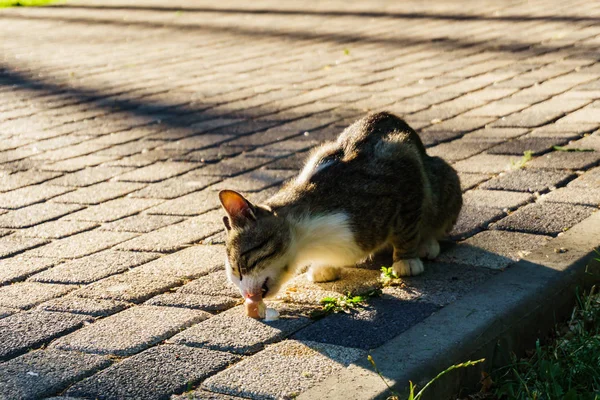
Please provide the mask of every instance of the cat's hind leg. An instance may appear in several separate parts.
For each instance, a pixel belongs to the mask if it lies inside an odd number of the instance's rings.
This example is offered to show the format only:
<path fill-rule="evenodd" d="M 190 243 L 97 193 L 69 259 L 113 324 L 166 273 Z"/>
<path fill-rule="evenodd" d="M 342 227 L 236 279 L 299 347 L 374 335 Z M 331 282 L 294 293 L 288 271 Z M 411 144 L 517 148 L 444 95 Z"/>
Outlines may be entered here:
<path fill-rule="evenodd" d="M 311 266 L 308 271 L 308 279 L 312 282 L 318 283 L 321 282 L 327 282 L 334 281 L 340 278 L 341 274 L 341 268 L 332 266 L 325 265 L 323 266 Z"/>
<path fill-rule="evenodd" d="M 422 240 L 419 246 L 419 258 L 425 258 L 429 260 L 433 260 L 439 255 L 440 251 L 440 246 L 438 240 L 434 237 L 429 237 L 424 240 Z"/>

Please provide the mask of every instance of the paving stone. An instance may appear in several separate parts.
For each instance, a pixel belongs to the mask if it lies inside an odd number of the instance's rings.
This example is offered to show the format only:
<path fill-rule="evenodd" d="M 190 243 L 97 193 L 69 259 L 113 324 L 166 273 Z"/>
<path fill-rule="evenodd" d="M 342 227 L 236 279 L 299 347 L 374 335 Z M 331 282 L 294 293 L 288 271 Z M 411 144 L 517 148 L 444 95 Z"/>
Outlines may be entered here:
<path fill-rule="evenodd" d="M 293 398 L 317 383 L 349 366 L 355 360 L 366 357 L 366 352 L 357 349 L 319 343 L 288 340 L 268 347 L 266 350 L 252 357 L 248 358 L 203 382 L 202 388 L 215 392 L 256 399 Z"/>
<path fill-rule="evenodd" d="M 218 134 L 204 134 L 191 136 L 175 141 L 169 142 L 159 148 L 161 149 L 169 149 L 188 152 L 215 146 L 231 140 L 237 136 L 233 135 L 229 135 L 220 133 Z"/>
<path fill-rule="evenodd" d="M 78 205 L 72 205 L 53 203 L 40 203 L 26 207 L 11 211 L 8 213 L 0 216 L 0 227 L 9 228 L 25 228 L 39 224 L 47 221 L 52 220 L 79 210 L 84 208 Z"/>
<path fill-rule="evenodd" d="M 491 116 L 502 117 L 506 116 L 515 112 L 521 111 L 529 106 L 529 104 L 523 103 L 519 104 L 519 103 L 502 103 L 497 101 L 469 111 L 463 115 L 468 116 Z"/>
<path fill-rule="evenodd" d="M 600 167 L 596 167 L 588 171 L 571 182 L 566 186 L 576 188 L 596 188 L 600 187 Z"/>
<path fill-rule="evenodd" d="M 565 203 L 584 205 L 595 207 L 600 207 L 600 186 L 593 188 L 580 188 L 570 187 L 558 189 L 547 194 L 540 198 L 540 202 Z"/>
<path fill-rule="evenodd" d="M 463 196 L 463 203 L 475 207 L 499 208 L 505 210 L 513 210 L 533 200 L 533 196 L 527 193 L 521 193 L 499 190 L 480 190 L 476 189 L 465 192 Z"/>
<path fill-rule="evenodd" d="M 438 310 L 438 305 L 422 302 L 406 301 L 386 296 L 386 297 L 370 299 L 366 306 L 347 313 L 335 313 L 320 320 L 294 334 L 292 338 L 303 341 L 308 340 L 318 342 L 368 350 L 379 346 L 426 318 L 432 313 Z"/>
<path fill-rule="evenodd" d="M 2 193 L 0 195 L 0 207 L 8 209 L 15 209 L 20 208 L 44 201 L 68 192 L 74 190 L 70 188 L 46 185 L 41 185 L 36 185 L 28 186 L 8 192 Z"/>
<path fill-rule="evenodd" d="M 127 181 L 148 183 L 161 181 L 184 173 L 201 166 L 195 163 L 175 162 L 160 162 L 144 167 L 135 170 L 121 175 L 116 178 L 119 181 Z"/>
<path fill-rule="evenodd" d="M 82 314 L 97 317 L 105 317 L 114 314 L 127 308 L 132 304 L 113 300 L 105 300 L 79 297 L 68 295 L 63 297 L 50 300 L 38 305 L 37 309 L 47 311 L 70 312 L 68 313 Z"/>
<path fill-rule="evenodd" d="M 199 170 L 198 173 L 200 174 L 212 176 L 227 177 L 234 176 L 239 174 L 259 167 L 273 161 L 271 157 L 248 156 L 247 154 L 242 154 L 238 156 L 226 159 L 215 164 L 211 164 Z"/>
<path fill-rule="evenodd" d="M 486 181 L 490 179 L 493 176 L 488 174 L 466 173 L 459 173 L 459 177 L 461 185 L 461 188 L 463 192 L 473 188 Z"/>
<path fill-rule="evenodd" d="M 451 142 L 442 143 L 427 149 L 427 153 L 431 156 L 435 156 L 440 157 L 449 162 L 453 162 L 467 158 L 477 154 L 494 146 L 494 142 L 480 141 L 474 141 L 462 139 L 458 139 Z"/>
<path fill-rule="evenodd" d="M 177 292 L 175 293 L 169 293 L 156 296 L 145 302 L 144 304 L 149 305 L 175 307 L 194 309 L 197 309 L 210 312 L 218 311 L 222 311 L 230 308 L 242 301 L 241 297 L 236 298 L 219 295 L 199 295 Z"/>
<path fill-rule="evenodd" d="M 77 190 L 62 196 L 53 199 L 53 202 L 68 203 L 86 204 L 90 205 L 94 204 L 98 204 L 121 197 L 145 187 L 145 185 L 140 183 L 126 182 L 114 182 L 110 181 L 96 184 L 86 187 L 77 189 Z"/>
<path fill-rule="evenodd" d="M 111 275 L 117 274 L 146 263 L 160 257 L 157 253 L 128 252 L 107 250 L 82 258 L 68 261 L 46 270 L 29 278 L 30 281 L 53 283 L 84 284 L 91 283 Z"/>
<path fill-rule="evenodd" d="M 583 150 L 593 150 L 600 153 L 600 134 L 596 133 L 596 134 L 586 136 L 582 139 L 570 142 L 568 145 L 564 146 L 566 149 L 570 149 L 574 151 Z"/>
<path fill-rule="evenodd" d="M 570 152 L 556 151 L 549 154 L 536 158 L 527 164 L 530 168 L 553 169 L 569 169 L 574 170 L 587 169 L 600 163 L 600 153 L 594 152 Z"/>
<path fill-rule="evenodd" d="M 66 219 L 74 220 L 78 220 L 98 222 L 111 222 L 140 212 L 163 202 L 162 200 L 152 199 L 139 199 L 127 197 L 108 201 L 98 205 L 88 207 L 84 210 L 69 215 Z"/>
<path fill-rule="evenodd" d="M 22 172 L 18 172 L 2 177 L 0 184 L 0 192 L 4 192 L 44 182 L 62 175 L 61 173 L 54 172 L 32 171 L 24 171 Z"/>
<path fill-rule="evenodd" d="M 164 256 L 140 267 L 138 271 L 190 279 L 194 279 L 207 274 L 216 270 L 222 270 L 224 261 L 225 247 L 220 245 L 194 245 L 175 253 Z"/>
<path fill-rule="evenodd" d="M 450 130 L 446 131 L 420 131 L 419 136 L 426 147 L 430 147 L 436 145 L 440 143 L 447 142 L 457 139 L 463 136 L 465 132 L 458 132 Z M 415 123 L 409 121 L 410 126 L 417 130 Z"/>
<path fill-rule="evenodd" d="M 599 112 L 600 109 L 598 100 L 594 103 L 576 111 L 571 113 L 557 121 L 557 124 L 586 123 L 600 123 L 600 119 Z"/>
<path fill-rule="evenodd" d="M 479 187 L 482 189 L 501 190 L 505 190 L 529 192 L 545 192 L 552 188 L 565 185 L 569 180 L 573 179 L 576 175 L 568 171 L 557 171 L 526 168 L 504 173 L 486 182 Z"/>
<path fill-rule="evenodd" d="M 4 318 L 13 314 L 19 311 L 19 310 L 4 307 L 0 307 L 0 319 Z"/>
<path fill-rule="evenodd" d="M 42 245 L 48 243 L 48 240 L 29 238 L 24 238 L 13 235 L 9 235 L 0 238 L 0 259 L 14 255 L 22 252 L 26 250 L 34 248 Z"/>
<path fill-rule="evenodd" d="M 94 229 L 99 225 L 92 222 L 76 221 L 72 221 L 61 219 L 60 220 L 52 221 L 40 224 L 27 229 L 19 230 L 16 235 L 24 237 L 33 237 L 49 239 L 58 239 Z"/>
<path fill-rule="evenodd" d="M 272 170 L 291 170 L 295 172 L 299 172 L 305 164 L 309 153 L 307 152 L 303 152 L 301 153 L 297 153 L 286 157 L 280 158 L 264 167 L 264 168 Z"/>
<path fill-rule="evenodd" d="M 257 155 L 276 158 L 298 152 L 302 152 L 306 154 L 307 150 L 317 146 L 320 141 L 307 139 L 308 140 L 295 140 L 291 139 L 278 142 L 268 145 L 260 147 L 246 155 L 251 156 Z M 341 133 L 341 130 L 337 133 Z"/>
<path fill-rule="evenodd" d="M 210 314 L 201 311 L 167 307 L 143 306 L 136 306 L 99 320 L 75 332 L 60 338 L 52 343 L 51 347 L 64 350 L 79 351 L 86 353 L 105 354 L 110 354 L 122 356 L 132 355 L 158 343 L 171 336 L 183 329 L 210 317 Z"/>
<path fill-rule="evenodd" d="M 108 357 L 72 352 L 67 352 L 55 350 L 41 350 L 28 353 L 5 363 L 0 371 L 0 398 L 36 399 L 60 392 L 72 384 L 110 365 L 111 361 Z"/>
<path fill-rule="evenodd" d="M 494 174 L 515 169 L 515 165 L 521 161 L 521 157 L 517 157 L 504 155 L 498 155 L 480 154 L 464 160 L 462 160 L 452 165 L 458 172 L 465 173 L 473 173 Z"/>
<path fill-rule="evenodd" d="M 531 152 L 534 156 L 542 154 L 552 150 L 553 146 L 565 144 L 569 140 L 564 140 L 554 137 L 529 137 L 525 136 L 518 139 L 509 141 L 492 148 L 487 151 L 488 154 L 522 155 L 526 152 Z"/>
<path fill-rule="evenodd" d="M 465 295 L 471 292 L 498 273 L 498 271 L 469 265 L 449 263 L 434 261 L 425 261 L 425 274 L 419 277 L 404 277 L 399 284 L 383 288 L 383 297 L 390 296 L 400 300 L 422 302 L 443 306 L 450 304 Z"/>
<path fill-rule="evenodd" d="M 33 156 L 33 159 L 53 161 L 58 161 L 85 155 L 89 154 L 107 147 L 109 146 L 100 144 L 88 142 L 83 142 L 77 144 L 41 153 L 41 154 Z"/>
<path fill-rule="evenodd" d="M 11 285 L 0 287 L 0 306 L 23 309 L 28 309 L 44 301 L 67 294 L 77 288 L 75 285 L 46 284 L 29 282 L 20 282 Z"/>
<path fill-rule="evenodd" d="M 111 247 L 134 237 L 138 235 L 132 233 L 116 232 L 110 232 L 93 230 L 54 241 L 51 243 L 38 249 L 32 250 L 28 254 L 32 256 L 45 257 L 79 258 Z"/>
<path fill-rule="evenodd" d="M 221 295 L 236 298 L 241 298 L 240 292 L 233 284 L 228 281 L 224 270 L 219 270 L 197 278 L 186 284 L 177 290 L 178 293 L 195 295 L 214 296 Z"/>
<path fill-rule="evenodd" d="M 116 167 L 101 166 L 97 167 L 87 168 L 83 170 L 65 175 L 59 178 L 54 179 L 48 183 L 53 185 L 75 187 L 85 187 L 108 180 L 114 177 L 125 173 L 132 170 L 134 168 Z"/>
<path fill-rule="evenodd" d="M 287 310 L 282 303 L 268 303 L 268 307 L 274 307 L 280 311 L 280 316 L 278 320 L 269 322 L 255 319 L 246 316 L 242 306 L 236 307 L 223 312 L 172 337 L 168 342 L 241 354 L 250 354 L 259 351 L 267 344 L 279 341 L 312 322 L 309 318 L 298 314 L 296 309 Z"/>
<path fill-rule="evenodd" d="M 219 146 L 195 151 L 189 153 L 173 155 L 172 159 L 176 161 L 183 161 L 199 163 L 206 163 L 211 164 L 216 163 L 224 159 L 237 156 L 248 150 L 255 148 L 255 146 L 249 145 L 235 145 L 233 141 Z"/>
<path fill-rule="evenodd" d="M 171 215 L 188 216 L 199 215 L 218 208 L 220 207 L 220 203 L 217 192 L 212 190 L 204 190 L 199 192 L 194 192 L 175 199 L 169 200 L 159 205 L 148 210 L 148 214 Z"/>
<path fill-rule="evenodd" d="M 203 175 L 199 175 L 197 171 L 192 171 L 186 174 L 147 186 L 147 187 L 131 195 L 131 197 L 165 199 L 173 199 L 190 193 L 199 191 L 215 183 L 219 182 L 222 178 L 220 177 Z"/>
<path fill-rule="evenodd" d="M 121 232 L 126 232 L 147 233 L 152 232 L 166 226 L 181 222 L 185 218 L 173 216 L 157 215 L 139 214 L 102 225 L 102 230 Z"/>
<path fill-rule="evenodd" d="M 439 256 L 435 261 L 444 262 L 457 263 L 481 267 L 496 269 L 502 269 L 516 261 L 525 257 L 536 249 L 548 243 L 551 237 L 542 235 L 536 235 L 524 233 L 504 231 L 496 231 L 492 230 L 479 233 L 458 244 L 448 251 Z"/>
<path fill-rule="evenodd" d="M 70 332 L 82 326 L 84 322 L 91 320 L 91 317 L 87 316 L 65 313 L 38 311 L 16 313 L 0 320 L 0 360 L 4 360 L 11 357 L 18 355 L 32 348 L 35 348 L 50 341 L 55 338 Z"/>
<path fill-rule="evenodd" d="M 37 272 L 42 271 L 56 264 L 55 260 L 47 258 L 40 258 L 16 256 L 14 257 L 0 260 L 0 285 L 2 285 L 22 280 L 31 275 Z"/>
<path fill-rule="evenodd" d="M 230 354 L 208 350 L 172 345 L 163 345 L 152 348 L 112 366 L 101 372 L 83 381 L 76 384 L 66 392 L 70 395 L 91 398 L 116 399 L 130 398 L 145 399 L 166 399 L 173 393 L 180 393 L 195 384 L 236 362 L 238 358 Z"/>
<path fill-rule="evenodd" d="M 505 215 L 504 211 L 498 208 L 480 207 L 472 206 L 465 204 L 463 206 L 456 224 L 450 233 L 451 239 L 462 239 L 471 236 L 487 227 L 489 223 L 499 219 Z"/>
<path fill-rule="evenodd" d="M 118 167 L 129 167 L 142 168 L 148 166 L 157 162 L 162 162 L 168 160 L 173 156 L 174 152 L 169 150 L 164 150 L 152 149 L 154 150 L 145 151 L 141 153 L 122 158 L 118 160 L 113 161 L 106 163 L 107 166 Z"/>
<path fill-rule="evenodd" d="M 551 99 L 534 105 L 520 112 L 501 119 L 491 125 L 494 127 L 534 127 L 542 125 L 555 119 L 573 110 L 575 110 L 585 105 L 590 100 L 582 99 L 576 99 L 568 100 L 556 97 Z"/>
<path fill-rule="evenodd" d="M 179 277 L 175 277 L 144 271 L 138 268 L 131 271 L 109 277 L 82 288 L 74 292 L 73 295 L 81 297 L 122 301 L 126 302 L 139 303 L 143 302 L 156 295 L 167 291 L 184 283 L 184 279 Z"/>
<path fill-rule="evenodd" d="M 531 131 L 530 136 L 539 136 L 548 137 L 552 136 L 557 137 L 564 139 L 573 140 L 581 137 L 585 133 L 593 130 L 598 126 L 595 124 L 587 124 L 583 125 L 579 124 L 575 125 L 576 124 L 560 124 L 562 125 L 555 124 L 551 124 L 553 125 L 548 125 L 537 128 Z"/>
<path fill-rule="evenodd" d="M 99 165 L 106 162 L 111 161 L 119 157 L 111 156 L 102 156 L 94 154 L 90 154 L 55 162 L 50 164 L 46 164 L 41 168 L 44 170 L 64 172 L 74 172 L 85 168 Z"/>
<path fill-rule="evenodd" d="M 279 170 L 271 170 L 262 168 L 235 177 L 226 179 L 221 182 L 211 186 L 210 190 L 219 190 L 235 188 L 237 191 L 248 192 L 257 192 L 272 186 L 278 185 L 295 175 L 295 171 Z"/>
<path fill-rule="evenodd" d="M 530 130 L 523 128 L 494 128 L 486 127 L 486 128 L 474 131 L 464 136 L 471 140 L 489 140 L 493 141 L 502 140 L 507 140 L 516 138 L 524 135 Z"/>
<path fill-rule="evenodd" d="M 425 128 L 424 132 L 433 131 L 447 131 L 459 133 L 461 135 L 478 129 L 483 127 L 487 124 L 496 120 L 496 117 L 467 117 L 460 115 L 455 117 L 448 119 L 427 128 Z"/>
<path fill-rule="evenodd" d="M 556 236 L 558 234 L 568 229 L 591 215 L 594 210 L 594 208 L 584 206 L 558 203 L 541 203 L 539 204 L 533 204 L 523 207 L 512 214 L 492 225 L 492 229 L 498 229 Z M 550 214 L 553 218 L 547 218 Z"/>
<path fill-rule="evenodd" d="M 192 218 L 187 219 L 183 222 L 165 227 L 126 242 L 116 248 L 120 250 L 168 252 L 175 251 L 190 243 L 194 243 L 223 230 L 222 221 L 222 213 L 219 211 L 215 211 Z"/>

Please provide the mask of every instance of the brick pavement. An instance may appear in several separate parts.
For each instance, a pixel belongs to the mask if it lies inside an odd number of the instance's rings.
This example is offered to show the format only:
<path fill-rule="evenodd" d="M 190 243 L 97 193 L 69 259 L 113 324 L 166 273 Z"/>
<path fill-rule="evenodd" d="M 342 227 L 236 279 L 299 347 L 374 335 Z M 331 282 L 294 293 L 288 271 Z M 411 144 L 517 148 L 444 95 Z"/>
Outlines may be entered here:
<path fill-rule="evenodd" d="M 292 398 L 460 296 L 593 213 L 600 205 L 600 4 L 588 1 L 419 2 L 357 1 L 250 2 L 158 1 L 83 0 L 54 7 L 6 9 L 0 13 L 0 398 L 37 398 L 46 396 L 164 398 L 186 392 L 193 398 Z M 329 316 L 317 322 L 305 316 L 321 297 L 377 287 L 377 267 L 390 261 L 384 256 L 338 282 L 315 286 L 300 275 L 282 291 L 281 320 L 271 323 L 251 321 L 242 316 L 237 295 L 226 283 L 223 271 L 222 231 L 216 191 L 224 187 L 236 188 L 257 200 L 266 198 L 299 169 L 308 149 L 334 137 L 353 120 L 374 110 L 388 110 L 403 116 L 421 135 L 430 153 L 445 157 L 460 171 L 466 205 L 452 237 L 462 241 L 428 266 L 425 276 L 406 279 L 401 287 L 384 288 L 384 295 L 356 314 Z"/>

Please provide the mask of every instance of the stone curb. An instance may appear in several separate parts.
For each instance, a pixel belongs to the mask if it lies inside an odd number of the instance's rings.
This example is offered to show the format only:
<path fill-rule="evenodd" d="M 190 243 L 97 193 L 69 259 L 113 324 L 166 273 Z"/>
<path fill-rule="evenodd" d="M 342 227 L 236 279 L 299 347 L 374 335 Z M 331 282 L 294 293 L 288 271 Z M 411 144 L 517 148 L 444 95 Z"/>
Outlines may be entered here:
<path fill-rule="evenodd" d="M 594 260 L 594 249 L 600 245 L 600 212 L 596 212 L 588 218 L 487 282 L 478 289 L 444 308 L 370 353 L 387 382 L 402 394 L 407 392 L 408 383 L 411 379 L 420 388 L 432 378 L 452 364 L 485 358 L 485 362 L 476 366 L 450 372 L 425 391 L 422 399 L 446 399 L 457 393 L 461 388 L 475 388 L 483 372 L 492 370 L 494 365 L 501 365 L 511 351 L 520 354 L 552 329 L 556 322 L 568 316 L 574 303 L 575 286 L 587 286 L 600 280 L 600 262 Z M 330 377 L 299 396 L 297 400 L 322 399 L 340 399 L 347 400 L 384 399 L 391 394 L 381 379 L 374 371 L 367 359 L 360 359 L 337 375 Z"/>

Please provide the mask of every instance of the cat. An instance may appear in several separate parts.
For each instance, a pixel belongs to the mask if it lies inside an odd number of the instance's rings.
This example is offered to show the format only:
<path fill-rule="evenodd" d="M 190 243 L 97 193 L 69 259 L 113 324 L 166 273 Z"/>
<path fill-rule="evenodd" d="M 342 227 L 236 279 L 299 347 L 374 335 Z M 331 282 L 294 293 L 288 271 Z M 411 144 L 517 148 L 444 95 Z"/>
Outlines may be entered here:
<path fill-rule="evenodd" d="M 419 275 L 425 270 L 421 258 L 434 259 L 440 252 L 439 240 L 451 230 L 456 221 L 462 206 L 462 195 L 459 178 L 455 170 L 441 158 L 428 156 L 419 136 L 405 121 L 390 113 L 381 112 L 366 116 L 345 129 L 335 142 L 324 143 L 312 152 L 299 175 L 288 182 L 272 197 L 263 204 L 253 204 L 236 191 L 224 190 L 219 193 L 220 202 L 228 215 L 222 218 L 226 229 L 226 272 L 229 280 L 237 286 L 244 298 L 271 297 L 302 268 L 309 265 L 308 278 L 315 282 L 333 281 L 339 277 L 341 267 L 353 265 L 385 247 L 393 246 L 393 271 L 399 276 Z"/>

